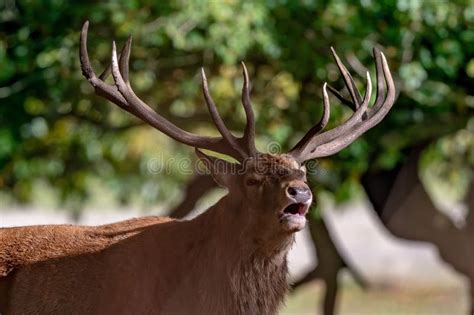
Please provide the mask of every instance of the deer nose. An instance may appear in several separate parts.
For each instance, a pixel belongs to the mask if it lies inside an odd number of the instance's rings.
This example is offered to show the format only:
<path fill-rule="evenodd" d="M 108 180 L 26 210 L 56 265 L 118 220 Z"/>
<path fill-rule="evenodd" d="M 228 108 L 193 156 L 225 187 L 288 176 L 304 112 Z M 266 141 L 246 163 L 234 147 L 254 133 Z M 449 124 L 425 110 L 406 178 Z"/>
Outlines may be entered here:
<path fill-rule="evenodd" d="M 289 197 L 297 202 L 301 203 L 305 203 L 309 201 L 312 197 L 312 194 L 309 188 L 305 186 L 288 186 L 286 192 Z"/>

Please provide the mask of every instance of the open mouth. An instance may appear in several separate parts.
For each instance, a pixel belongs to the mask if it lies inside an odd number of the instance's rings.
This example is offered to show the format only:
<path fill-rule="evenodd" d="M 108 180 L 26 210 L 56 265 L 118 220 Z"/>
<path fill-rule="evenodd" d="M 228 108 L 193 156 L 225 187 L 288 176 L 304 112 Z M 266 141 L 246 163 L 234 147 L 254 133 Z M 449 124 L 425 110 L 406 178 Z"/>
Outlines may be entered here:
<path fill-rule="evenodd" d="M 295 232 L 303 229 L 306 223 L 306 219 L 305 216 L 308 211 L 310 204 L 310 202 L 306 203 L 292 203 L 285 207 L 279 214 L 279 219 L 285 230 L 291 232 Z"/>
<path fill-rule="evenodd" d="M 295 203 L 291 204 L 285 208 L 284 209 L 282 213 L 284 215 L 299 215 L 303 216 L 307 213 L 308 207 L 308 205 L 303 203 Z"/>

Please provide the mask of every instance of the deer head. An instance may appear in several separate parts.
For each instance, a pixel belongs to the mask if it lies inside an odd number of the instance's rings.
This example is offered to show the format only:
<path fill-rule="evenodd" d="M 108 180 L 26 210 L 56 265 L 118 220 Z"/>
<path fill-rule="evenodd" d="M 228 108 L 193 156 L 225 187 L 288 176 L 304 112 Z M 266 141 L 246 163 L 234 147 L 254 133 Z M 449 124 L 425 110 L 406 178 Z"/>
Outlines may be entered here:
<path fill-rule="evenodd" d="M 94 88 L 97 94 L 106 98 L 115 104 L 177 141 L 195 148 L 197 155 L 205 164 L 218 184 L 227 188 L 232 199 L 246 204 L 240 216 L 246 218 L 250 226 L 260 227 L 261 233 L 290 234 L 303 228 L 306 221 L 305 216 L 312 201 L 312 194 L 306 182 L 306 172 L 304 163 L 309 160 L 333 155 L 346 147 L 365 132 L 380 122 L 390 110 L 395 100 L 395 86 L 385 56 L 378 50 L 374 48 L 374 57 L 376 62 L 377 94 L 374 105 L 369 107 L 372 88 L 370 76 L 367 71 L 365 96 L 361 97 L 351 76 L 333 49 L 333 55 L 352 99 L 353 115 L 341 125 L 330 130 L 324 131 L 330 115 L 330 107 L 327 88 L 338 97 L 343 99 L 336 90 L 324 84 L 322 91 L 323 97 L 323 113 L 320 120 L 288 153 L 275 155 L 259 152 L 255 145 L 255 119 L 250 99 L 250 86 L 248 73 L 244 63 L 242 65 L 244 80 L 242 92 L 242 102 L 247 121 L 243 136 L 237 137 L 226 127 L 209 92 L 205 70 L 201 70 L 204 99 L 213 121 L 221 136 L 217 137 L 200 136 L 181 129 L 161 116 L 135 94 L 129 81 L 129 61 L 132 37 L 128 39 L 121 52 L 117 55 L 115 42 L 113 42 L 111 64 L 101 75 L 96 75 L 89 60 L 87 49 L 88 22 L 84 23 L 81 34 L 80 62 L 83 74 Z M 205 154 L 202 149 L 227 155 L 235 159 L 238 163 L 233 163 Z M 105 80 L 111 72 L 115 84 L 106 84 Z M 384 84 L 388 90 L 384 94 Z"/>

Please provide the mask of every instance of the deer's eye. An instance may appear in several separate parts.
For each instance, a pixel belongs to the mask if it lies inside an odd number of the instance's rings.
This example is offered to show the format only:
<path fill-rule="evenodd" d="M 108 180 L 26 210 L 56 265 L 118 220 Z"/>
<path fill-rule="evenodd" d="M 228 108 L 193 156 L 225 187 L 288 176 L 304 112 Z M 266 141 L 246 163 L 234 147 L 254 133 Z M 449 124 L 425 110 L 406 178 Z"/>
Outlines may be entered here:
<path fill-rule="evenodd" d="M 254 186 L 260 184 L 260 180 L 259 180 L 255 178 L 248 178 L 246 181 L 246 185 L 249 186 Z"/>

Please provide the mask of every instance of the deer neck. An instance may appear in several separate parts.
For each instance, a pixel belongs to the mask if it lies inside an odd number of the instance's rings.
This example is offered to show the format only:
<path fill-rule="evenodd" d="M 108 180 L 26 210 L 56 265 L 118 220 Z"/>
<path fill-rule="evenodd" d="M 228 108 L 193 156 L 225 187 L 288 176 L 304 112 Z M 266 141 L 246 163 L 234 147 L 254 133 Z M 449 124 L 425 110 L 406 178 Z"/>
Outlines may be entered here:
<path fill-rule="evenodd" d="M 248 213 L 250 209 L 246 209 L 245 203 L 237 202 L 230 196 L 226 196 L 202 215 L 196 219 L 200 221 L 204 230 L 205 226 L 208 233 L 214 233 L 215 237 L 209 238 L 215 243 L 210 246 L 214 249 L 213 256 L 223 272 L 229 276 L 234 305 L 239 309 L 242 314 L 252 313 L 265 314 L 274 314 L 281 304 L 288 289 L 287 282 L 287 253 L 294 239 L 293 235 L 289 234 L 276 235 L 266 231 L 265 227 L 249 218 Z"/>
<path fill-rule="evenodd" d="M 220 200 L 206 212 L 197 218 L 200 222 L 202 227 L 218 236 L 214 239 L 218 242 L 228 244 L 222 248 L 242 257 L 260 257 L 261 259 L 270 260 L 276 263 L 284 263 L 286 255 L 294 241 L 294 233 L 278 232 L 268 228 L 266 222 L 259 221 L 252 217 L 252 213 L 258 213 L 259 209 L 252 209 L 250 205 L 237 198 L 227 195 Z"/>

